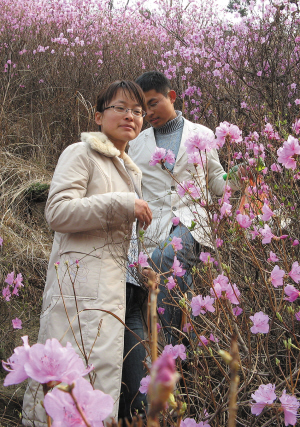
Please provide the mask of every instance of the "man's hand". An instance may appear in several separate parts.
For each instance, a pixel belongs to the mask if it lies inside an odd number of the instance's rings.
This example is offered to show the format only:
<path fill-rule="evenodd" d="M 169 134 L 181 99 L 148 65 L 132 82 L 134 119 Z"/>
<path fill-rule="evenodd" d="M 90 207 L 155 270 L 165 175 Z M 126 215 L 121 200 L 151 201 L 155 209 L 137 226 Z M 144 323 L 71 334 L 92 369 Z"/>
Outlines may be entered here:
<path fill-rule="evenodd" d="M 144 278 L 145 276 L 145 284 L 148 285 L 150 281 L 151 282 L 153 283 L 155 288 L 157 288 L 160 282 L 160 275 L 150 268 L 143 268 L 142 270 L 142 274 Z"/>
<path fill-rule="evenodd" d="M 151 224 L 152 220 L 152 213 L 149 207 L 147 202 L 141 199 L 136 199 L 135 202 L 135 218 L 137 218 L 140 223 L 142 227 L 145 231 L 150 224 Z"/>

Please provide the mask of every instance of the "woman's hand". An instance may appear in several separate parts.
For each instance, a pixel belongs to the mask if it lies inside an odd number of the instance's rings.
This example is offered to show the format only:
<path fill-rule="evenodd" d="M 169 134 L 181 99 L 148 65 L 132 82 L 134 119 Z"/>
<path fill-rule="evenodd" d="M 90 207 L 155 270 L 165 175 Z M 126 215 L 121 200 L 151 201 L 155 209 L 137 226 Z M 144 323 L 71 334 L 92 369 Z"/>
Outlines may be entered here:
<path fill-rule="evenodd" d="M 149 225 L 151 224 L 152 218 L 152 213 L 149 207 L 147 202 L 141 199 L 136 199 L 135 202 L 135 218 L 137 218 L 139 222 L 140 222 L 143 229 L 146 230 Z"/>

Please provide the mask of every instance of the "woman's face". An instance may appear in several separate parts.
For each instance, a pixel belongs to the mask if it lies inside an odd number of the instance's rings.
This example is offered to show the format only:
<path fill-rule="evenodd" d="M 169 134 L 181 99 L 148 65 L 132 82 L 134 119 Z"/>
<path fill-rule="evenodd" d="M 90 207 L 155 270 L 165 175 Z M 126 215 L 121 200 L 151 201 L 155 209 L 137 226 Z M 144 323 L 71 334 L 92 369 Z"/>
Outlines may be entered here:
<path fill-rule="evenodd" d="M 96 111 L 95 119 L 96 123 L 101 126 L 101 130 L 118 149 L 125 145 L 129 141 L 135 139 L 139 134 L 141 130 L 143 122 L 143 117 L 138 117 L 132 114 L 132 109 L 142 109 L 142 106 L 137 101 L 132 99 L 129 94 L 128 94 L 121 89 L 119 89 L 114 97 L 102 113 Z M 127 112 L 119 113 L 114 110 L 111 106 L 118 106 L 130 109 Z"/>

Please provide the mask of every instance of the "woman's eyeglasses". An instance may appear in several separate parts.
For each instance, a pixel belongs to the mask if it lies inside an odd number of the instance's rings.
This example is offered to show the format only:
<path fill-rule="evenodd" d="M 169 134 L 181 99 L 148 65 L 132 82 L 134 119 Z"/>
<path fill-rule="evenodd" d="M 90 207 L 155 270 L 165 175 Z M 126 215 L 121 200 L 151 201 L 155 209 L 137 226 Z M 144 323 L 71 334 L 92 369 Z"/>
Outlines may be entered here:
<path fill-rule="evenodd" d="M 123 114 L 128 113 L 126 112 L 131 111 L 132 115 L 136 117 L 144 117 L 146 116 L 146 112 L 139 108 L 135 108 L 131 109 L 132 108 L 126 108 L 122 106 L 118 106 L 112 105 L 113 106 L 105 107 L 103 111 L 107 110 L 112 108 L 116 113 Z"/>

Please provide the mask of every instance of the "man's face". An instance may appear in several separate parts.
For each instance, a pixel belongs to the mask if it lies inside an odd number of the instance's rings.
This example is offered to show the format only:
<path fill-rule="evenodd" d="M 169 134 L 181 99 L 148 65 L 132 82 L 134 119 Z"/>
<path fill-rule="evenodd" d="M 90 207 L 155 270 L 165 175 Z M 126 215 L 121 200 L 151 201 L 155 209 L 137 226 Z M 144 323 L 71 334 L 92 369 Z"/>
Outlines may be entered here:
<path fill-rule="evenodd" d="M 146 101 L 146 110 L 147 114 L 145 118 L 154 128 L 158 128 L 164 125 L 169 121 L 174 119 L 177 116 L 174 108 L 174 104 L 176 97 L 176 93 L 172 90 L 168 92 L 167 97 L 160 93 L 153 89 L 144 93 Z"/>

